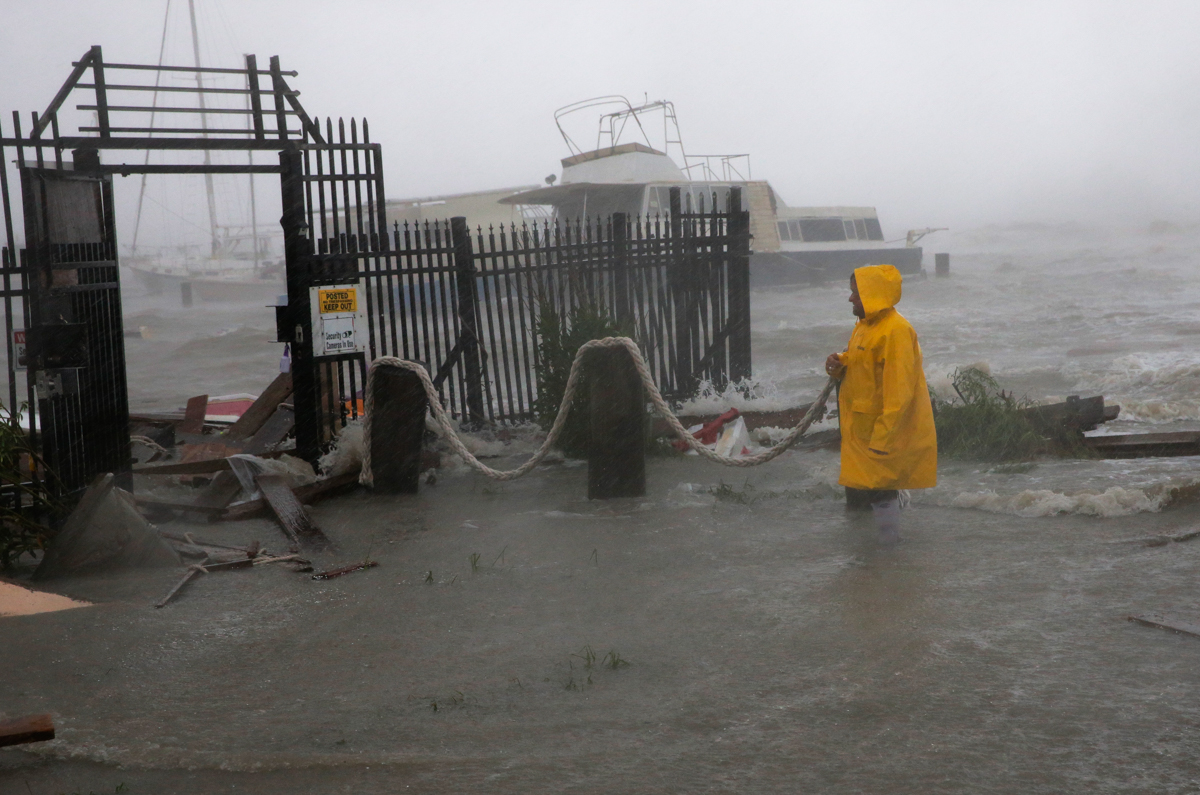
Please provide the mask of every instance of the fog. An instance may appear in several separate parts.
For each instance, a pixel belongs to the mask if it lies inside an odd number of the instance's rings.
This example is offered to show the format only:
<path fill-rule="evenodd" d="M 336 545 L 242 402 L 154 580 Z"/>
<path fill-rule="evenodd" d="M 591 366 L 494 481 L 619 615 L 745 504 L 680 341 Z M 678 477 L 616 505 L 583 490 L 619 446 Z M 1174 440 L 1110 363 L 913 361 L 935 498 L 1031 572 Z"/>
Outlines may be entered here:
<path fill-rule="evenodd" d="M 889 236 L 917 226 L 969 227 L 1032 221 L 1137 227 L 1155 219 L 1191 224 L 1199 203 L 1196 141 L 1200 134 L 1200 76 L 1194 39 L 1200 6 L 1183 2 L 825 3 L 579 2 L 241 2 L 197 0 L 203 59 L 210 65 L 238 66 L 243 52 L 280 56 L 309 113 L 320 116 L 367 117 L 384 150 L 388 196 L 398 198 L 531 184 L 560 171 L 559 159 L 569 154 L 552 121 L 555 108 L 602 93 L 675 101 L 686 148 L 695 153 L 750 153 L 754 178 L 767 179 L 790 205 L 876 205 Z M 9 110 L 42 111 L 87 47 L 100 43 L 107 62 L 157 62 L 165 1 L 4 0 L 0 42 L 5 133 L 11 130 Z M 166 50 L 167 63 L 191 63 L 184 0 L 174 0 Z"/>

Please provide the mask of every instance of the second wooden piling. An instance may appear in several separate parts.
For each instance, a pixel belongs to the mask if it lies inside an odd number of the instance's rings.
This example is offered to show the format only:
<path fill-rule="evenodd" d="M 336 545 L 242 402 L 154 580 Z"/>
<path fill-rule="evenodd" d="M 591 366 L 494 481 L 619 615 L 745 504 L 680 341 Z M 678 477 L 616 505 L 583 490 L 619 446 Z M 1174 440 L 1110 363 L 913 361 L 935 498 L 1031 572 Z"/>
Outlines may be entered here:
<path fill-rule="evenodd" d="M 629 352 L 623 348 L 608 348 L 590 351 L 586 363 L 590 395 L 590 441 L 588 463 L 588 499 L 601 499 L 644 496 L 646 492 L 645 463 L 647 425 L 645 415 L 645 397 L 642 383 Z"/>

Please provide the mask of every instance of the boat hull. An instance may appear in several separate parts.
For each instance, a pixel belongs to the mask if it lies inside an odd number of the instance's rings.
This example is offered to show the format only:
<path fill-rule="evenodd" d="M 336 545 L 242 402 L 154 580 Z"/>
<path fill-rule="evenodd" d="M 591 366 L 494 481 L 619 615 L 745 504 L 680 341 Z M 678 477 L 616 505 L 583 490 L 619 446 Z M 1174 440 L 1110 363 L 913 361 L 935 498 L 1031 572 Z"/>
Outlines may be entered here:
<path fill-rule="evenodd" d="M 750 265 L 750 280 L 752 288 L 797 284 L 816 284 L 849 279 L 855 268 L 867 265 L 892 264 L 904 275 L 915 275 L 922 272 L 922 247 L 899 247 L 895 248 L 878 248 L 758 252 L 752 255 Z"/>
<path fill-rule="evenodd" d="M 286 292 L 286 284 L 282 278 L 276 277 L 265 279 L 226 279 L 207 277 L 196 277 L 130 268 L 135 276 L 151 295 L 169 294 L 180 297 L 183 283 L 190 284 L 193 297 L 206 302 L 253 302 L 274 305 L 277 296 Z"/>

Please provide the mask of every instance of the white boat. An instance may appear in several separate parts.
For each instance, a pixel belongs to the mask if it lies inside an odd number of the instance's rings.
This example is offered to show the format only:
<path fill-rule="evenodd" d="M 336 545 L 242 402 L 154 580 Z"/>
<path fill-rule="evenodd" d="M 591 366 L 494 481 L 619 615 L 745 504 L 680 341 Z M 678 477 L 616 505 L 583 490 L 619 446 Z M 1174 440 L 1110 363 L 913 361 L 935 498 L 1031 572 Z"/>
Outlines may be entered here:
<path fill-rule="evenodd" d="M 900 241 L 886 241 L 875 207 L 789 207 L 767 181 L 751 179 L 748 155 L 690 155 L 684 150 L 672 102 L 661 100 L 634 107 L 625 97 L 607 95 L 560 108 L 555 115 L 559 130 L 572 154 L 562 160 L 562 178 L 548 177 L 546 186 L 502 198 L 501 203 L 523 206 L 533 218 L 550 207 L 554 216 L 567 219 L 603 216 L 618 212 L 649 217 L 668 214 L 670 188 L 681 188 L 683 210 L 712 209 L 714 193 L 722 212 L 730 186 L 742 187 L 744 209 L 749 209 L 752 239 L 751 280 L 754 285 L 814 282 L 847 278 L 856 266 L 890 263 L 906 274 L 922 273 L 922 250 L 915 242 L 934 229 L 912 230 Z M 596 150 L 582 151 L 563 127 L 563 118 L 576 112 L 612 104 L 621 106 L 619 110 L 601 115 Z M 643 117 L 652 113 L 662 116 L 663 150 L 652 146 Z M 639 135 L 646 141 L 620 141 L 624 133 Z M 678 161 L 667 152 L 677 152 Z"/>

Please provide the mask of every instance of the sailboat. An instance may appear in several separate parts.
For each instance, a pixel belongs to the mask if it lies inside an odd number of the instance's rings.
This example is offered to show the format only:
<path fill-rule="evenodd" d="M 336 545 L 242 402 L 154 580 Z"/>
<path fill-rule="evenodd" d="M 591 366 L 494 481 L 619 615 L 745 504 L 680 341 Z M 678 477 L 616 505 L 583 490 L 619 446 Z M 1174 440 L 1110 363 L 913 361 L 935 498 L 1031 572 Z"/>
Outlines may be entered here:
<path fill-rule="evenodd" d="M 273 236 L 267 228 L 258 225 L 254 175 L 249 175 L 249 223 L 221 225 L 218 220 L 218 207 L 213 174 L 204 173 L 204 182 L 210 240 L 206 251 L 202 245 L 182 245 L 138 251 L 138 240 L 146 198 L 147 177 L 142 177 L 132 244 L 124 263 L 152 295 L 173 292 L 206 301 L 249 301 L 274 303 L 277 296 L 286 291 L 280 231 L 276 228 Z M 195 68 L 202 67 L 194 0 L 188 0 L 191 41 Z M 197 114 L 200 120 L 201 137 L 208 137 L 209 122 L 204 93 L 198 93 Z M 167 1 L 163 27 L 163 42 L 160 48 L 159 67 L 163 64 L 171 1 Z M 157 107 L 158 88 L 162 75 L 160 71 L 156 77 L 153 107 Z M 211 153 L 207 149 L 203 153 L 205 166 L 211 165 Z M 202 87 L 203 73 L 195 72 L 197 87 Z M 154 126 L 154 112 L 149 125 Z M 250 106 L 248 93 L 245 102 Z"/>

